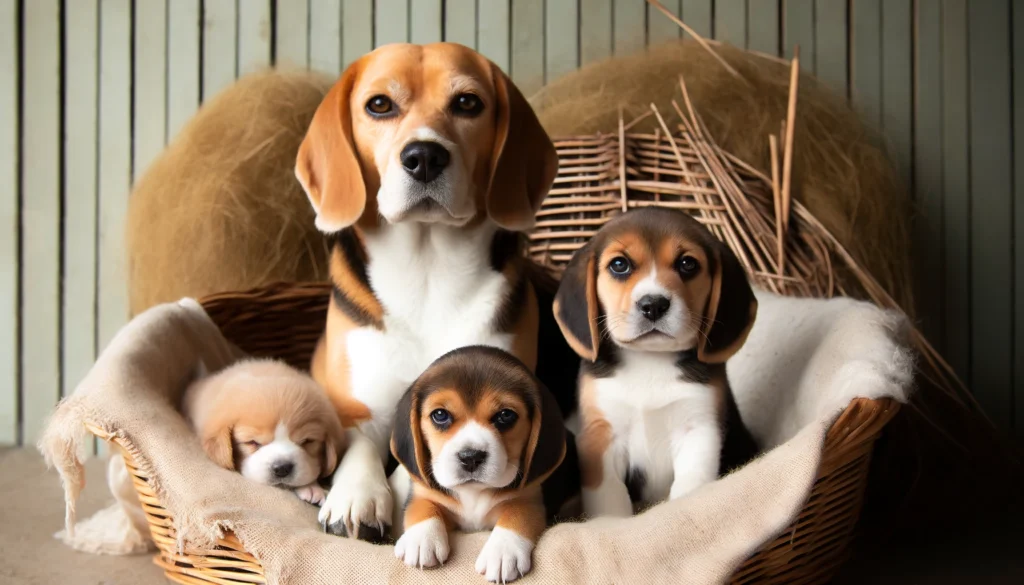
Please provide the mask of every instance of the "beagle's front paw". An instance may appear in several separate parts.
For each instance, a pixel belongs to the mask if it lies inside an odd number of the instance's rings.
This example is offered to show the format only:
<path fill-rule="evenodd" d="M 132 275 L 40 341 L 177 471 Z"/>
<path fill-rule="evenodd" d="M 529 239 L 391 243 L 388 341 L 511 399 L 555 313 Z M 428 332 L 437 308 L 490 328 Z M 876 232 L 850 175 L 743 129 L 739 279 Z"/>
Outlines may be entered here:
<path fill-rule="evenodd" d="M 532 565 L 532 551 L 535 544 L 511 530 L 500 527 L 495 527 L 480 553 L 475 565 L 477 572 L 485 576 L 488 581 L 505 583 L 513 581 L 529 572 Z"/>
<path fill-rule="evenodd" d="M 450 552 L 447 532 L 443 523 L 437 518 L 430 518 L 407 528 L 402 536 L 396 542 L 394 550 L 396 557 L 411 567 L 427 568 L 442 564 L 447 560 Z"/>
<path fill-rule="evenodd" d="M 328 533 L 356 538 L 376 543 L 385 542 L 389 537 L 393 503 L 390 489 L 386 482 L 382 484 L 368 479 L 364 479 L 350 484 L 336 483 L 326 495 L 319 513 L 319 520 Z"/>
<path fill-rule="evenodd" d="M 311 504 L 319 506 L 325 500 L 327 493 L 319 484 L 314 482 L 308 485 L 297 488 L 294 491 L 299 498 Z"/>

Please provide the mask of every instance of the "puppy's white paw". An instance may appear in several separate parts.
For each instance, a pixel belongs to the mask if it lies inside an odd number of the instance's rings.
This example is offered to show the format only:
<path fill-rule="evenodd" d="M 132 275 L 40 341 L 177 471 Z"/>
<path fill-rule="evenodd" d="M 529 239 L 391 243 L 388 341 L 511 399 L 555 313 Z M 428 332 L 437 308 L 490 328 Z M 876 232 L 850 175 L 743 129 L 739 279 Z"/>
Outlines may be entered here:
<path fill-rule="evenodd" d="M 488 581 L 505 583 L 513 581 L 530 571 L 532 564 L 532 551 L 534 547 L 534 543 L 524 538 L 515 532 L 501 527 L 495 527 L 480 553 L 475 565 L 477 572 L 485 576 Z"/>
<path fill-rule="evenodd" d="M 394 550 L 396 557 L 411 567 L 427 568 L 442 564 L 447 560 L 450 552 L 447 532 L 441 520 L 437 518 L 431 518 L 407 528 L 402 536 L 396 542 Z"/>
<path fill-rule="evenodd" d="M 380 483 L 366 479 L 348 485 L 336 483 L 327 494 L 319 513 L 319 520 L 328 532 L 367 540 L 384 539 L 390 528 L 393 501 L 390 489 L 386 482 Z"/>
<path fill-rule="evenodd" d="M 314 505 L 320 505 L 325 500 L 327 493 L 317 482 L 294 489 L 295 493 L 302 500 Z"/>
<path fill-rule="evenodd" d="M 670 488 L 669 500 L 673 500 L 684 497 L 703 485 L 709 481 L 703 478 L 685 477 L 681 477 L 677 476 Z"/>

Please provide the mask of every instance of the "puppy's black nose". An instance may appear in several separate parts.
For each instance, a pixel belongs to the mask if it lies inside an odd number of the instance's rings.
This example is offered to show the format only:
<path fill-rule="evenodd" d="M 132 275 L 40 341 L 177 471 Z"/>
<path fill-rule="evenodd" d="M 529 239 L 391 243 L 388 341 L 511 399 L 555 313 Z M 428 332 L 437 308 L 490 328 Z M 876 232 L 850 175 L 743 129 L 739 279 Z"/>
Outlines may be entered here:
<path fill-rule="evenodd" d="M 450 162 L 450 152 L 439 143 L 419 141 L 410 143 L 402 151 L 400 157 L 403 166 L 410 175 L 419 182 L 428 183 L 435 179 Z"/>
<path fill-rule="evenodd" d="M 468 472 L 473 472 L 486 461 L 488 455 L 486 451 L 484 451 L 473 449 L 464 449 L 458 453 L 459 460 L 463 469 Z"/>
<path fill-rule="evenodd" d="M 279 461 L 272 464 L 271 470 L 276 478 L 284 478 L 290 475 L 294 468 L 294 464 L 289 461 Z"/>
<path fill-rule="evenodd" d="M 670 301 L 667 297 L 659 295 L 645 295 L 637 301 L 637 305 L 644 317 L 651 321 L 656 321 L 662 317 L 668 310 L 670 306 Z"/>

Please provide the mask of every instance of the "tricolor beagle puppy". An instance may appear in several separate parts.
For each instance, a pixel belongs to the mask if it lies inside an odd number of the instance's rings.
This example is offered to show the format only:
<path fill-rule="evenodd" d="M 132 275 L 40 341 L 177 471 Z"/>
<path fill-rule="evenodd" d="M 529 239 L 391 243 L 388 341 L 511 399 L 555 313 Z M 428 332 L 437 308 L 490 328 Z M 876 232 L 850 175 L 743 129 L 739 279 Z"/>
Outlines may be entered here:
<path fill-rule="evenodd" d="M 697 221 L 679 210 L 648 208 L 628 212 L 608 222 L 569 262 L 555 299 L 555 314 L 565 336 L 584 360 L 579 374 L 579 452 L 584 514 L 627 516 L 646 504 L 681 497 L 754 455 L 756 448 L 741 420 L 727 382 L 725 363 L 743 344 L 756 316 L 757 303 L 743 269 L 734 254 Z"/>
<path fill-rule="evenodd" d="M 474 51 L 455 43 L 395 44 L 382 46 L 350 65 L 319 106 L 297 155 L 296 174 L 315 210 L 317 228 L 329 235 L 331 277 L 334 287 L 325 330 L 312 357 L 311 374 L 324 387 L 348 430 L 349 447 L 332 478 L 332 486 L 319 515 L 328 532 L 375 540 L 386 538 L 394 507 L 386 472 L 395 406 L 410 384 L 438 357 L 455 348 L 482 343 L 511 352 L 553 388 L 565 389 L 557 397 L 565 415 L 575 409 L 575 386 L 556 380 L 578 365 L 578 359 L 559 334 L 550 309 L 556 285 L 523 258 L 524 235 L 555 178 L 558 162 L 554 147 L 524 97 L 498 67 Z"/>
<path fill-rule="evenodd" d="M 412 488 L 404 517 L 405 532 L 395 545 L 396 556 L 410 566 L 429 567 L 445 562 L 449 556 L 448 531 L 456 528 L 469 531 L 493 529 L 476 562 L 476 569 L 490 581 L 509 582 L 530 571 L 533 545 L 561 506 L 578 491 L 579 480 L 574 441 L 566 430 L 560 409 L 552 393 L 515 357 L 494 347 L 474 346 L 455 350 L 439 358 L 415 381 L 399 403 L 391 446 L 392 452 L 412 477 Z"/>

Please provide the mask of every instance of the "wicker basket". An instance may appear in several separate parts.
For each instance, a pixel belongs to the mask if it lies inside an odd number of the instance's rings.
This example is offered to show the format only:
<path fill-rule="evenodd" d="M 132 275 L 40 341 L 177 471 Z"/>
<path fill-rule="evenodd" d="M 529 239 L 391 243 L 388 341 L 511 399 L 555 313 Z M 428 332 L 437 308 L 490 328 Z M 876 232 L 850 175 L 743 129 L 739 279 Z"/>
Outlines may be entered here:
<path fill-rule="evenodd" d="M 663 131 L 652 134 L 629 134 L 630 124 L 620 123 L 619 135 L 589 136 L 555 141 L 561 164 L 556 182 L 538 215 L 538 225 L 530 235 L 529 255 L 557 275 L 579 247 L 611 217 L 629 208 L 656 205 L 688 210 L 732 248 L 757 285 L 782 294 L 823 297 L 844 293 L 844 285 L 853 285 L 884 306 L 893 304 L 877 284 L 861 271 L 830 235 L 801 205 L 788 199 L 788 170 L 785 164 L 774 166 L 771 178 L 723 151 L 715 144 L 686 99 L 687 115 L 677 105 L 673 131 L 661 113 L 652 109 Z M 790 527 L 746 561 L 733 576 L 731 583 L 825 583 L 848 557 L 863 500 L 874 441 L 899 408 L 895 401 L 858 399 L 851 402 L 827 434 L 817 478 L 808 501 Z M 228 338 L 249 354 L 279 358 L 304 369 L 323 329 L 331 290 L 323 284 L 278 284 L 246 292 L 223 293 L 202 299 L 202 305 Z M 159 552 L 155 560 L 172 580 L 187 584 L 213 583 L 227 585 L 267 582 L 261 566 L 230 533 L 213 550 L 189 549 L 178 555 L 172 519 L 131 457 L 121 450 L 140 495 Z M 96 429 L 90 429 L 103 439 L 111 439 Z"/>

